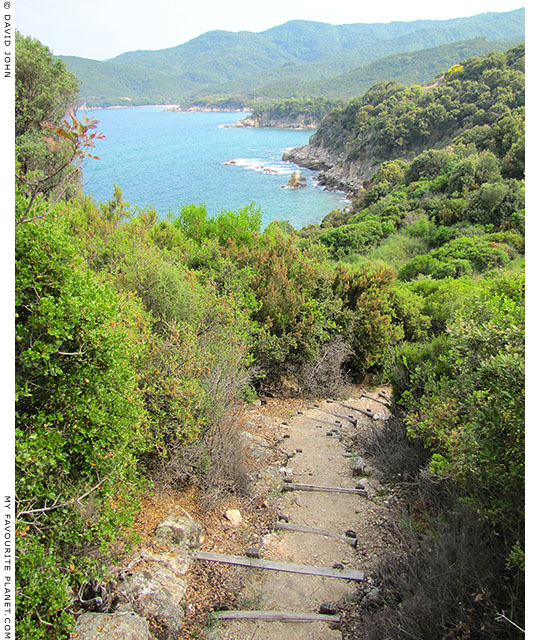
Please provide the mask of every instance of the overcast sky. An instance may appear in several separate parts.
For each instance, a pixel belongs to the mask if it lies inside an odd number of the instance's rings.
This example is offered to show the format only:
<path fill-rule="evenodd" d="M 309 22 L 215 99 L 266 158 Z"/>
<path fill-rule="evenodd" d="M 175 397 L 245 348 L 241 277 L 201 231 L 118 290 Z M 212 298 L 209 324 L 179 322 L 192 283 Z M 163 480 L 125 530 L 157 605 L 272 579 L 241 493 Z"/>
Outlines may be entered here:
<path fill-rule="evenodd" d="M 480 13 L 509 11 L 525 6 L 525 0 L 456 0 L 449 2 L 414 0 L 405 1 L 385 0 L 273 0 L 269 2 L 254 0 L 174 0 L 94 0 L 87 2 L 80 0 L 19 0 L 15 5 L 16 27 L 24 34 L 37 38 L 56 54 L 75 55 L 102 60 L 124 52 L 139 49 L 157 49 L 176 46 L 212 29 L 261 31 L 293 19 L 313 20 L 335 24 L 404 21 L 420 19 L 445 19 L 475 15 Z"/>

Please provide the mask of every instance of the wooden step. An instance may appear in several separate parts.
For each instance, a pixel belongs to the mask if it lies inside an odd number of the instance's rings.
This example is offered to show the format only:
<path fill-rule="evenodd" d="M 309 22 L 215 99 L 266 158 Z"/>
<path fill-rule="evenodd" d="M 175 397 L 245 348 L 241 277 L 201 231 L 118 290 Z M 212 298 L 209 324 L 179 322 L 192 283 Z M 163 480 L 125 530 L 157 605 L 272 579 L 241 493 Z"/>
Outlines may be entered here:
<path fill-rule="evenodd" d="M 319 621 L 330 622 L 340 622 L 340 615 L 334 615 L 296 612 L 274 611 L 220 611 L 212 614 L 215 619 L 220 620 L 253 620 L 272 621 L 295 622 L 315 622 Z"/>
<path fill-rule="evenodd" d="M 342 425 L 341 421 L 335 420 L 337 421 L 332 422 L 327 420 L 322 419 L 312 418 L 308 416 L 303 416 L 303 419 L 312 421 L 318 423 L 319 425 L 324 424 L 333 426 L 335 428 Z"/>
<path fill-rule="evenodd" d="M 357 547 L 357 538 L 348 537 L 335 533 L 302 525 L 301 525 L 279 521 L 276 524 L 276 528 L 285 530 L 289 530 L 306 533 L 321 535 L 341 540 L 354 547 Z"/>
<path fill-rule="evenodd" d="M 322 412 L 336 417 L 340 419 L 346 420 L 348 421 L 356 427 L 358 423 L 357 419 L 353 418 L 353 417 L 337 413 L 324 409 L 317 405 L 313 405 L 313 407 L 317 410 Z"/>
<path fill-rule="evenodd" d="M 340 405 L 351 410 L 356 411 L 370 418 L 373 418 L 374 414 L 369 408 L 365 410 L 345 403 L 339 402 Z"/>
<path fill-rule="evenodd" d="M 361 495 L 367 498 L 367 491 L 364 489 L 358 489 L 338 487 L 330 487 L 305 484 L 291 483 L 282 485 L 282 491 L 316 491 L 327 492 L 344 493 Z"/>
<path fill-rule="evenodd" d="M 206 552 L 199 552 L 193 557 L 197 560 L 203 560 L 263 569 L 318 576 L 360 581 L 364 580 L 364 572 L 355 570 L 343 570 L 331 568 L 279 562 L 262 559 L 251 558 L 242 556 L 236 556 Z"/>

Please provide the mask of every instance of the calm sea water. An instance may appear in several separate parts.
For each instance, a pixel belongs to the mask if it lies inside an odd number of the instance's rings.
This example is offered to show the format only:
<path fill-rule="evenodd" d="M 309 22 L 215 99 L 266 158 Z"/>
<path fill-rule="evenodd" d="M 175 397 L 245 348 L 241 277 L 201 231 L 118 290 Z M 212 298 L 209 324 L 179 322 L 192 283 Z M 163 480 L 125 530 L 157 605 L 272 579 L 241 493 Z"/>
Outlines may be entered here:
<path fill-rule="evenodd" d="M 167 112 L 161 107 L 132 108 L 91 110 L 88 115 L 100 121 L 97 129 L 107 137 L 96 142 L 95 153 L 101 160 L 87 159 L 84 168 L 85 191 L 101 202 L 111 199 L 114 183 L 122 188 L 125 200 L 132 205 L 155 208 L 161 217 L 169 211 L 177 212 L 183 204 L 205 202 L 210 214 L 215 215 L 223 209 L 237 209 L 253 202 L 261 208 L 263 228 L 274 219 L 287 220 L 296 228 L 319 222 L 331 210 L 344 207 L 347 202 L 343 194 L 325 191 L 315 183 L 316 172 L 302 169 L 300 173 L 307 178 L 307 187 L 298 190 L 285 188 L 291 173 L 297 168 L 294 164 L 282 161 L 281 156 L 287 148 L 306 144 L 313 131 L 278 130 L 223 127 L 247 115 L 240 113 L 189 113 Z M 232 160 L 234 165 L 225 165 Z"/>

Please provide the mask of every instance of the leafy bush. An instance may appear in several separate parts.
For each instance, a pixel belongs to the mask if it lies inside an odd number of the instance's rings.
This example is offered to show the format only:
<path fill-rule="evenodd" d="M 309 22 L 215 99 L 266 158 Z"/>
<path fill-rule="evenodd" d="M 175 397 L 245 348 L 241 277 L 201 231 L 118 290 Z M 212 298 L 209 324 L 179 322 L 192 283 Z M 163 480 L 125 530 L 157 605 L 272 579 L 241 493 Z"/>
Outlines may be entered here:
<path fill-rule="evenodd" d="M 355 224 L 350 224 L 327 230 L 321 234 L 319 240 L 325 245 L 332 249 L 336 254 L 341 250 L 348 252 L 358 252 L 370 245 L 376 244 L 384 237 L 388 236 L 395 228 L 392 223 L 382 222 L 375 220 L 365 220 Z"/>
<path fill-rule="evenodd" d="M 491 236 L 484 237 L 461 237 L 447 243 L 425 255 L 417 256 L 399 270 L 399 280 L 412 280 L 420 274 L 429 275 L 436 279 L 451 277 L 455 278 L 475 272 L 481 272 L 508 264 L 514 252 L 509 246 L 501 243 L 494 242 Z"/>
<path fill-rule="evenodd" d="M 438 456 L 432 467 L 438 473 L 451 476 L 459 485 L 470 503 L 504 533 L 510 546 L 523 543 L 524 387 L 524 317 L 523 274 L 503 276 L 488 281 L 478 295 L 465 304 L 448 328 L 448 349 L 438 357 L 445 373 L 434 369 L 424 369 L 423 393 L 417 400 L 401 395 L 410 413 L 409 422 L 411 434 L 421 437 Z"/>
<path fill-rule="evenodd" d="M 385 267 L 373 268 L 362 265 L 351 272 L 339 264 L 336 270 L 332 285 L 334 292 L 342 302 L 342 307 L 335 313 L 335 321 L 346 341 L 350 344 L 353 351 L 349 364 L 354 372 L 362 372 L 380 361 L 389 345 L 404 336 L 399 328 L 393 327 L 391 321 L 392 311 L 389 293 L 394 280 L 394 273 Z"/>
<path fill-rule="evenodd" d="M 83 548 L 104 546 L 116 537 L 118 529 L 128 523 L 141 480 L 136 471 L 137 455 L 149 448 L 148 424 L 141 393 L 139 367 L 145 355 L 148 332 L 148 318 L 138 303 L 116 293 L 111 286 L 85 268 L 71 239 L 60 224 L 47 220 L 37 224 L 25 224 L 17 229 L 16 262 L 16 392 L 17 406 L 16 489 L 18 505 L 18 530 L 23 539 L 19 547 L 18 590 L 20 601 L 18 616 L 23 628 L 36 629 L 36 638 L 43 636 L 38 618 L 57 620 L 61 628 L 67 621 L 62 611 L 70 596 L 64 587 L 69 581 L 61 567 L 71 563 L 80 570 L 82 559 L 78 557 Z M 50 577 L 40 586 L 30 586 L 41 567 L 33 562 L 44 562 Z M 27 589 L 38 597 L 51 599 L 48 607 L 42 607 L 37 611 L 35 602 L 26 598 Z"/>

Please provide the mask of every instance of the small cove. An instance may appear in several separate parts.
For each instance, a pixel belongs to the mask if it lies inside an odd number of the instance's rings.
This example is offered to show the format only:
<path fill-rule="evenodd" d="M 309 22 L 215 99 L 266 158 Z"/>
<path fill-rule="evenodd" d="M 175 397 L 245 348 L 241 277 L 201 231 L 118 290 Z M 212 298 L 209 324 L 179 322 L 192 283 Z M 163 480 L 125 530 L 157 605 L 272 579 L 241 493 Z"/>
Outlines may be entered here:
<path fill-rule="evenodd" d="M 84 168 L 84 190 L 100 201 L 110 200 L 115 183 L 123 190 L 125 200 L 133 206 L 155 208 L 160 217 L 165 217 L 169 211 L 176 213 L 183 204 L 204 202 L 212 216 L 224 209 L 238 209 L 253 202 L 262 209 L 262 229 L 274 219 L 287 220 L 297 229 L 307 224 L 320 222 L 329 211 L 347 205 L 344 193 L 327 192 L 316 184 L 316 171 L 300 170 L 307 180 L 307 187 L 298 190 L 286 188 L 289 176 L 298 167 L 280 159 L 287 148 L 306 144 L 313 131 L 304 130 L 232 128 L 227 126 L 248 114 L 242 113 L 185 113 L 164 111 L 162 106 L 115 109 L 97 109 L 88 111 L 87 115 L 99 120 L 98 129 L 107 137 L 96 142 L 95 153 L 100 159 L 87 161 Z"/>

